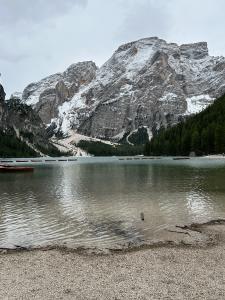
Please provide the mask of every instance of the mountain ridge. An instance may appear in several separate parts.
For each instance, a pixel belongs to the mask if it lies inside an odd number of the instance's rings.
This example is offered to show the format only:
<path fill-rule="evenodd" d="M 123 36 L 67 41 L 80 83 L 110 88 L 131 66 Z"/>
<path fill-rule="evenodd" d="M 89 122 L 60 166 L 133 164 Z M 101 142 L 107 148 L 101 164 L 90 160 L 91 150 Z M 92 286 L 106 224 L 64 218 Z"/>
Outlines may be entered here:
<path fill-rule="evenodd" d="M 151 37 L 121 45 L 109 60 L 98 69 L 93 62 L 84 62 L 81 69 L 81 63 L 71 65 L 72 74 L 71 79 L 71 84 L 79 82 L 76 88 L 72 89 L 69 97 L 65 79 L 56 80 L 53 87 L 45 81 L 47 88 L 36 94 L 38 101 L 34 104 L 30 103 L 45 123 L 49 125 L 53 134 L 68 135 L 71 130 L 87 136 L 118 142 L 125 135 L 136 131 L 141 127 L 147 128 L 150 138 L 154 132 L 162 126 L 166 127 L 177 123 L 188 115 L 198 112 L 205 108 L 225 92 L 225 58 L 209 56 L 208 48 L 206 42 L 179 45 L 175 43 L 169 43 L 156 37 Z M 36 95 L 29 86 L 23 91 L 23 102 L 29 104 L 29 98 Z M 35 85 L 40 86 L 40 81 Z"/>

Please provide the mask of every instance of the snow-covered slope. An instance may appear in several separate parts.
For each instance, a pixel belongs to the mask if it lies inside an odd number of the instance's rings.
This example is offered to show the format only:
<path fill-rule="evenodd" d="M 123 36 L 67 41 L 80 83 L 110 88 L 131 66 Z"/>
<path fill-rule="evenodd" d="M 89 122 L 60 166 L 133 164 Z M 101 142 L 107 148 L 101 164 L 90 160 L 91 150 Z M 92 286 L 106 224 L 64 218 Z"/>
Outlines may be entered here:
<path fill-rule="evenodd" d="M 38 82 L 28 85 L 23 92 L 22 99 L 27 105 L 31 105 L 39 114 L 42 119 L 45 123 L 50 123 L 51 119 L 58 116 L 58 107 L 64 103 L 64 102 L 68 101 L 79 91 L 80 87 L 85 86 L 91 82 L 95 77 L 96 72 L 97 68 L 95 64 L 89 61 L 90 62 L 82 62 L 75 64 L 71 65 L 66 71 L 62 73 L 58 73 L 47 77 Z"/>
<path fill-rule="evenodd" d="M 20 92 L 14 92 L 10 97 L 10 99 L 15 99 L 21 101 L 22 101 L 22 93 Z"/>
<path fill-rule="evenodd" d="M 59 90 L 62 91 L 64 86 L 69 89 L 79 71 L 67 80 L 66 75 L 58 74 L 43 80 L 26 88 L 23 94 L 23 100 L 27 103 L 32 104 L 46 123 L 50 123 L 55 132 L 61 131 L 65 135 L 72 129 L 82 134 L 103 139 L 117 140 L 126 133 L 134 131 L 139 127 L 147 127 L 149 134 L 160 127 L 178 122 L 184 116 L 201 111 L 211 103 L 219 96 L 225 92 L 225 58 L 209 56 L 206 42 L 178 46 L 174 43 L 168 43 L 164 40 L 153 37 L 133 42 L 120 46 L 110 59 L 98 70 L 93 63 L 86 63 L 83 75 L 87 73 L 89 78 L 70 91 L 70 95 L 58 101 L 54 101 L 52 109 L 55 113 L 49 113 L 49 103 L 52 103 L 52 93 L 49 97 L 49 90 L 53 90 L 56 95 L 57 85 L 61 85 Z M 43 109 L 43 105 L 48 108 L 48 113 Z"/>

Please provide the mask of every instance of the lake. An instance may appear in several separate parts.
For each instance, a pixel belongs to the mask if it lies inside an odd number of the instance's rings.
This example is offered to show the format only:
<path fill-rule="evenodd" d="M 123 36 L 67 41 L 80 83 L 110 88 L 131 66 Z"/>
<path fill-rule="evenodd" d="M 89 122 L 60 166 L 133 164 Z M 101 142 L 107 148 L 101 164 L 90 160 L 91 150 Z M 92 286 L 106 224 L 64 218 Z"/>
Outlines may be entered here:
<path fill-rule="evenodd" d="M 76 162 L 66 162 L 35 165 L 35 173 L 18 173 L 12 174 L 0 173 L 0 247 L 52 245 L 59 245 L 112 248 L 122 244 L 132 243 L 137 244 L 155 238 L 160 231 L 172 225 L 206 221 L 225 217 L 225 159 L 215 159 L 197 158 L 175 161 L 171 158 L 166 158 L 151 160 L 119 160 L 115 158 L 81 158 Z M 140 217 L 140 212 L 144 212 L 145 218 L 144 223 Z"/>

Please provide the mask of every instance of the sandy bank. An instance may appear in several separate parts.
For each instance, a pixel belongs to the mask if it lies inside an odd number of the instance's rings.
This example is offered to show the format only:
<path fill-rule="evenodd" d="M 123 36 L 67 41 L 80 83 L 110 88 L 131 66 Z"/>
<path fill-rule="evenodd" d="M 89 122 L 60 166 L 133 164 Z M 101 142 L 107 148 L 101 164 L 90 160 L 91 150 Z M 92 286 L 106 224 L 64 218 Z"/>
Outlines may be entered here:
<path fill-rule="evenodd" d="M 114 253 L 110 255 L 85 255 L 65 250 L 52 250 L 46 251 L 42 250 L 15 252 L 7 254 L 3 251 L 0 257 L 0 299 L 180 299 L 225 299 L 225 221 L 220 221 L 199 225 L 194 225 L 169 231 L 177 241 L 167 240 L 167 246 L 157 247 L 147 246 L 138 251 Z M 192 231 L 204 237 L 199 241 L 196 237 L 192 240 Z"/>

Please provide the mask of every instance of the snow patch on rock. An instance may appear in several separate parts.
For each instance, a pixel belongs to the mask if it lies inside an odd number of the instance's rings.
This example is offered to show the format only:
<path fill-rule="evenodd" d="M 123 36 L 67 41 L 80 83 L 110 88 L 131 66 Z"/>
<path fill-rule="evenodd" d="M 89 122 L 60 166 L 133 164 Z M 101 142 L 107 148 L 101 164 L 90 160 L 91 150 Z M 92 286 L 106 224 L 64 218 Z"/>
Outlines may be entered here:
<path fill-rule="evenodd" d="M 193 96 L 189 98 L 186 99 L 187 103 L 187 108 L 186 115 L 199 113 L 200 112 L 209 106 L 215 99 L 213 98 L 209 95 L 199 95 L 197 96 Z"/>
<path fill-rule="evenodd" d="M 25 95 L 23 92 L 23 96 L 24 102 L 28 105 L 33 106 L 37 104 L 39 102 L 39 98 L 42 93 L 47 89 L 55 88 L 57 83 L 58 82 L 63 79 L 61 78 L 63 77 L 61 73 L 58 73 L 47 77 L 36 83 L 33 83 L 29 85 L 26 89 L 26 95 L 28 95 L 29 96 L 24 99 Z"/>
<path fill-rule="evenodd" d="M 177 97 L 179 97 L 175 94 L 170 92 L 165 94 L 164 93 L 163 97 L 160 98 L 159 101 L 164 102 L 166 102 L 177 101 Z"/>
<path fill-rule="evenodd" d="M 10 99 L 16 99 L 20 101 L 22 100 L 22 93 L 20 92 L 14 92 L 10 97 Z"/>

